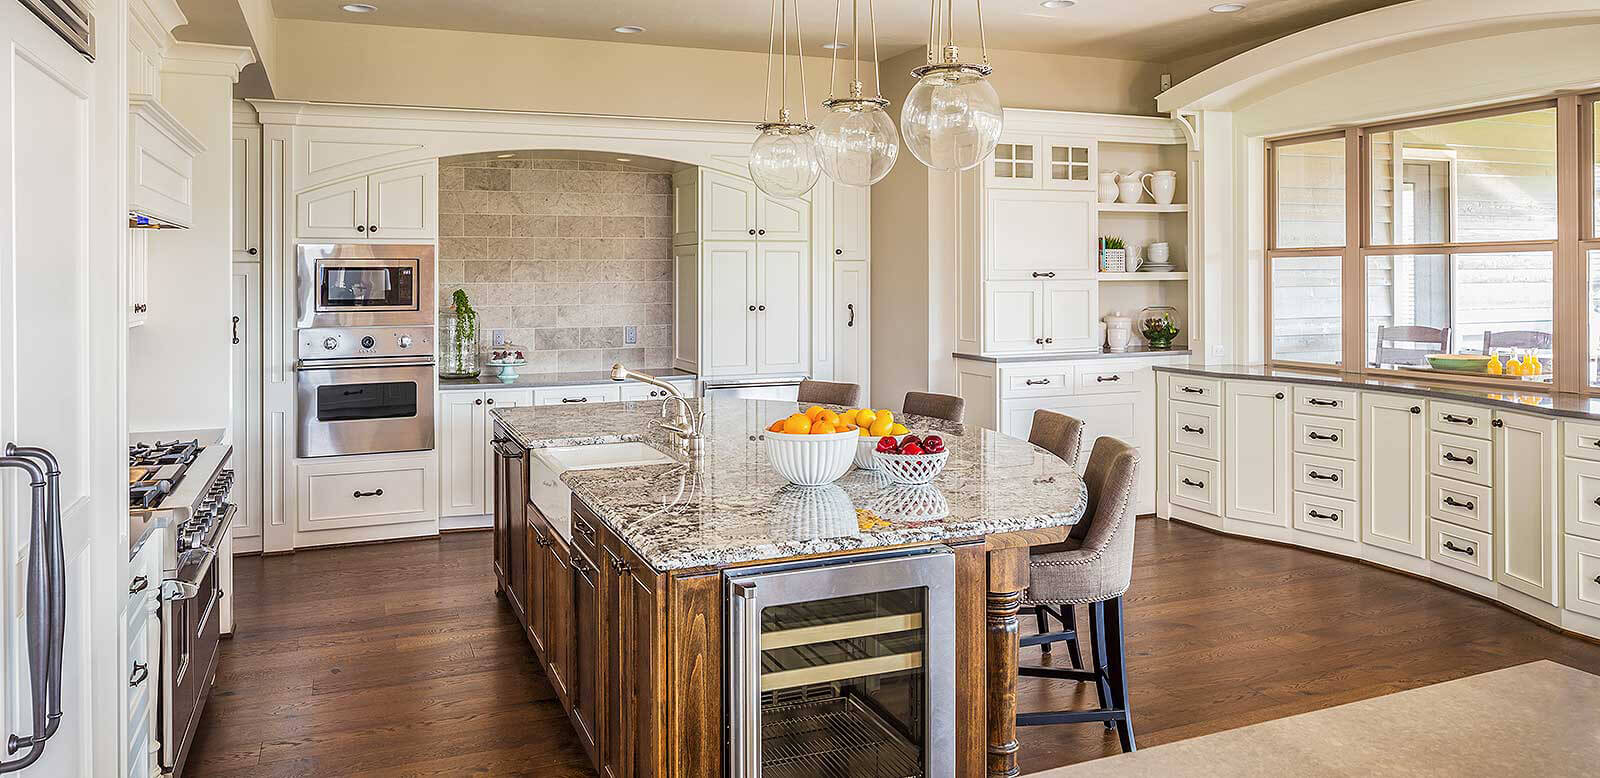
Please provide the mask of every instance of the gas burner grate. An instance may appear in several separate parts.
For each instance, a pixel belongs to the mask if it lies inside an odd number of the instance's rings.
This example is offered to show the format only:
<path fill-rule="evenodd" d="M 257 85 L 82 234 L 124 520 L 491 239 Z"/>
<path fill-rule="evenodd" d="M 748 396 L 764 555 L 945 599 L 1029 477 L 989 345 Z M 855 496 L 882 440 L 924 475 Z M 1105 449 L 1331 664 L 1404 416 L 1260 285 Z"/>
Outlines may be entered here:
<path fill-rule="evenodd" d="M 158 442 L 151 444 L 141 443 L 130 446 L 130 466 L 154 466 L 192 463 L 203 449 L 197 438 L 186 441 Z"/>
<path fill-rule="evenodd" d="M 842 778 L 919 778 L 923 775 L 916 748 L 884 723 L 875 713 L 847 694 L 839 697 L 764 708 L 762 712 L 762 774 L 768 778 L 813 778 L 817 776 L 838 776 Z"/>

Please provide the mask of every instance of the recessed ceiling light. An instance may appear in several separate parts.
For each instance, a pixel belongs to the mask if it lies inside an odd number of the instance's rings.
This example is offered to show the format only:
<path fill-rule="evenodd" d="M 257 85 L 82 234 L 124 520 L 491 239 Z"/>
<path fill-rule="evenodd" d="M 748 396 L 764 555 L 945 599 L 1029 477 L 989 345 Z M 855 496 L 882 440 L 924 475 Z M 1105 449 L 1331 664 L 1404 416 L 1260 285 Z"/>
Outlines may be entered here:
<path fill-rule="evenodd" d="M 1070 7 L 1076 5 L 1076 0 L 1043 0 L 1038 4 L 1042 7 L 1050 9 L 1054 9 Z"/>
<path fill-rule="evenodd" d="M 618 162 L 626 163 L 632 161 L 632 158 L 624 157 L 618 157 L 614 159 Z"/>
<path fill-rule="evenodd" d="M 515 156 L 514 153 L 504 153 L 496 155 L 496 158 L 503 159 L 511 158 Z"/>
<path fill-rule="evenodd" d="M 645 32 L 645 28 L 639 26 L 629 25 L 613 27 L 613 32 L 624 34 L 633 34 Z"/>
<path fill-rule="evenodd" d="M 1209 10 L 1214 13 L 1224 14 L 1231 13 L 1235 13 L 1246 9 L 1246 5 L 1241 3 L 1224 3 L 1212 6 Z"/>
<path fill-rule="evenodd" d="M 348 3 L 341 6 L 342 10 L 351 13 L 371 13 L 377 10 L 377 6 L 366 3 Z"/>
<path fill-rule="evenodd" d="M 836 41 L 833 42 L 823 43 L 822 48 L 830 50 L 845 49 L 850 45 L 847 43 Z"/>

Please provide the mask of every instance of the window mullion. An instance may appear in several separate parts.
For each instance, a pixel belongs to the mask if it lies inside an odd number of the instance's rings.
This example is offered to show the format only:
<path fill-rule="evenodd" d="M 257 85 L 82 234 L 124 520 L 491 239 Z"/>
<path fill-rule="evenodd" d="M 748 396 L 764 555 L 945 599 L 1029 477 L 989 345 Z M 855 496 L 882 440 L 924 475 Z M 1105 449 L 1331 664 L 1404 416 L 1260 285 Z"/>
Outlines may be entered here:
<path fill-rule="evenodd" d="M 1365 206 L 1367 195 L 1368 177 L 1364 172 L 1367 168 L 1367 144 L 1359 129 L 1351 128 L 1345 131 L 1345 246 L 1342 257 L 1341 298 L 1341 368 L 1346 371 L 1359 371 L 1365 366 L 1365 282 L 1364 261 L 1361 248 L 1367 242 Z"/>
<path fill-rule="evenodd" d="M 1587 296 L 1589 292 L 1585 262 L 1579 247 L 1582 215 L 1586 209 L 1580 206 L 1586 195 L 1583 184 L 1587 177 L 1580 168 L 1582 157 L 1579 113 L 1582 103 L 1577 95 L 1564 95 L 1557 99 L 1556 175 L 1557 179 L 1557 242 L 1552 265 L 1553 280 L 1573 279 L 1573 283 L 1554 283 L 1552 328 L 1553 348 L 1557 369 L 1553 378 L 1553 388 L 1559 392 L 1576 392 L 1589 390 Z"/>

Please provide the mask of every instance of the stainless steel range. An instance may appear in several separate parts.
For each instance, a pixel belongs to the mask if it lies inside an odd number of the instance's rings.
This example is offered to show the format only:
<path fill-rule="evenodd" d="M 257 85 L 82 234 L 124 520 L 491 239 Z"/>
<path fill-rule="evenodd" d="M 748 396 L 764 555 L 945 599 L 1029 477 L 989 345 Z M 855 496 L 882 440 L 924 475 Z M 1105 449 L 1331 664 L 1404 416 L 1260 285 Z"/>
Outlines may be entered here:
<path fill-rule="evenodd" d="M 220 632 L 220 600 L 224 595 L 218 577 L 217 554 L 238 507 L 230 499 L 235 472 L 228 468 L 231 446 L 204 443 L 198 438 L 168 441 L 151 437 L 130 446 L 130 542 L 134 548 L 145 542 L 159 542 L 162 573 L 160 618 L 162 634 L 158 704 L 160 720 L 161 765 L 170 775 L 181 776 L 198 720 L 208 698 L 216 674 Z"/>

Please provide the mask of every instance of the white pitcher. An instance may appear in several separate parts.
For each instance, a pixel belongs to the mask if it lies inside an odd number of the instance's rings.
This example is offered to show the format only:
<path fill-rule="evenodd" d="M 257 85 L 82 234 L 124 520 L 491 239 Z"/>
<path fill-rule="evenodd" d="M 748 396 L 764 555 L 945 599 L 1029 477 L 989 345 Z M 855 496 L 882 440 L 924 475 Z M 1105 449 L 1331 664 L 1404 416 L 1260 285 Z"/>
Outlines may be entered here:
<path fill-rule="evenodd" d="M 1175 197 L 1177 172 L 1173 170 L 1158 170 L 1146 175 L 1151 179 L 1148 189 L 1154 199 L 1158 204 L 1167 205 L 1172 203 Z"/>
<path fill-rule="evenodd" d="M 1145 190 L 1143 180 L 1150 175 L 1142 171 L 1135 170 L 1131 172 L 1117 175 L 1117 180 L 1119 191 L 1119 202 L 1126 204 L 1134 204 L 1140 201 Z"/>
<path fill-rule="evenodd" d="M 1103 171 L 1099 173 L 1098 194 L 1098 201 L 1102 203 L 1111 203 L 1117 200 L 1119 193 L 1119 189 L 1117 181 L 1119 173 L 1115 171 Z"/>

